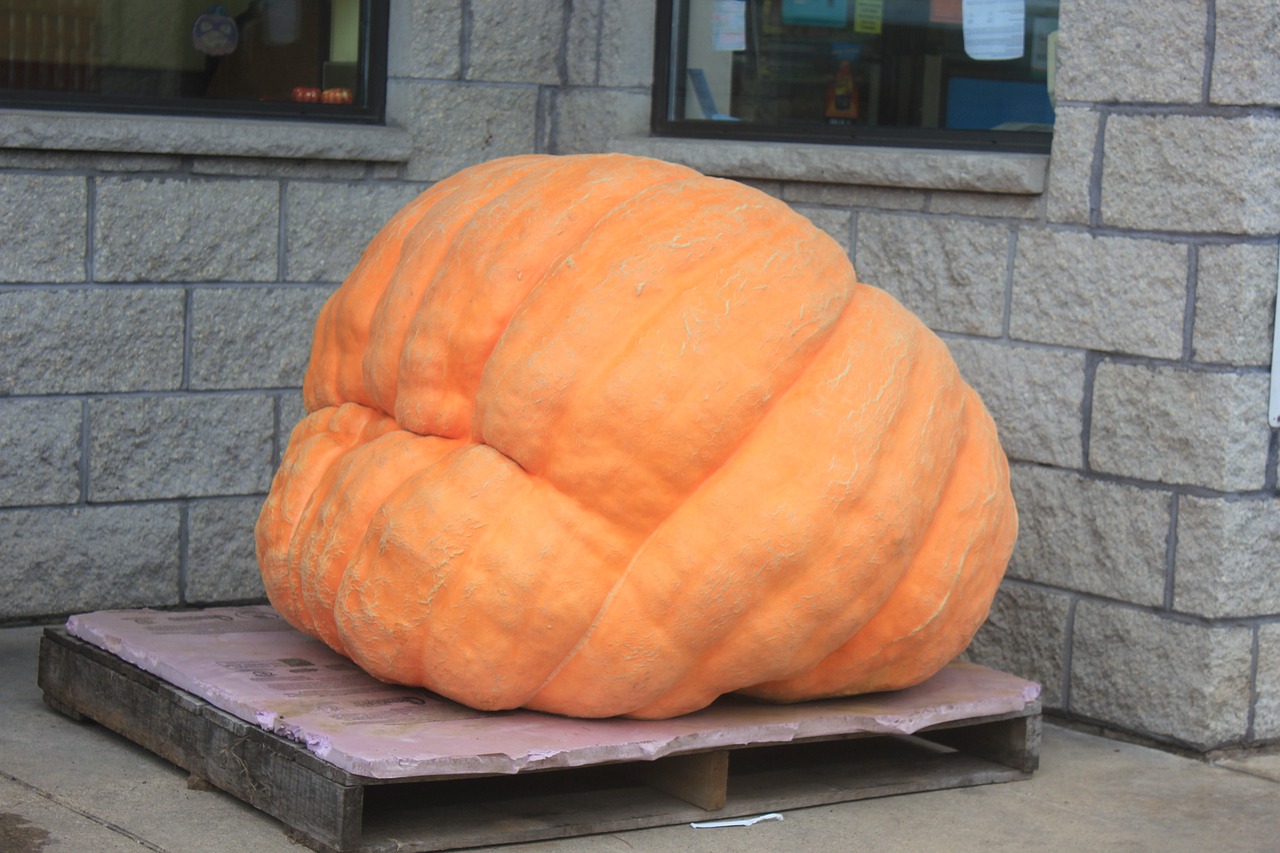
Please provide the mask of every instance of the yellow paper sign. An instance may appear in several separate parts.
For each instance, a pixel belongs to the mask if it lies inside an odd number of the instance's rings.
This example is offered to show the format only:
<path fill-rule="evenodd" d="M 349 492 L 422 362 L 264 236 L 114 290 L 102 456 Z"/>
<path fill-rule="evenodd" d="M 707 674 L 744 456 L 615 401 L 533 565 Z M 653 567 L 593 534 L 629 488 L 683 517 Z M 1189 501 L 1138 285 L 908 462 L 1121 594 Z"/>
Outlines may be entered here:
<path fill-rule="evenodd" d="M 865 34 L 880 34 L 882 30 L 882 25 L 884 4 L 883 0 L 855 0 L 855 32 Z"/>

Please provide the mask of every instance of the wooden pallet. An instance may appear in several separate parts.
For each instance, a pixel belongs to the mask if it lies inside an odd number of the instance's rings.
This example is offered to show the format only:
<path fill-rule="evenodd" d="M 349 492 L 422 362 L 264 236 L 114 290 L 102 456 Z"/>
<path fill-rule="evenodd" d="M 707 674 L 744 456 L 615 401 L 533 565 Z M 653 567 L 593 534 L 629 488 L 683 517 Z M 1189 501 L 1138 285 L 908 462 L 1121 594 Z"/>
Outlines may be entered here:
<path fill-rule="evenodd" d="M 299 744 L 248 723 L 60 629 L 46 629 L 40 647 L 39 682 L 48 706 L 76 718 L 90 718 L 285 823 L 294 838 L 324 853 L 380 853 L 445 850 L 603 833 L 784 810 L 876 797 L 1028 779 L 1038 765 L 1041 717 L 1038 699 L 1017 712 L 952 721 L 904 736 L 851 731 L 763 746 L 748 745 L 670 755 L 650 761 L 601 764 L 493 777 L 427 776 L 388 780 L 353 774 L 324 761 Z"/>

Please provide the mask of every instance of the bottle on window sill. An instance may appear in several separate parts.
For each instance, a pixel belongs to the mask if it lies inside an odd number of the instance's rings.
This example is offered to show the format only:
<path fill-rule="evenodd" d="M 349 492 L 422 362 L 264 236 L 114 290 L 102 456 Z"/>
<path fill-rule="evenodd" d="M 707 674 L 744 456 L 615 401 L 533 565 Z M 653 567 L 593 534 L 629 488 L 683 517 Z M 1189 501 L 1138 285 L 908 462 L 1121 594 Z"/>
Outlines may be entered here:
<path fill-rule="evenodd" d="M 858 89 L 854 77 L 850 60 L 842 60 L 834 78 L 827 89 L 825 114 L 830 124 L 846 124 L 858 118 L 860 102 Z"/>

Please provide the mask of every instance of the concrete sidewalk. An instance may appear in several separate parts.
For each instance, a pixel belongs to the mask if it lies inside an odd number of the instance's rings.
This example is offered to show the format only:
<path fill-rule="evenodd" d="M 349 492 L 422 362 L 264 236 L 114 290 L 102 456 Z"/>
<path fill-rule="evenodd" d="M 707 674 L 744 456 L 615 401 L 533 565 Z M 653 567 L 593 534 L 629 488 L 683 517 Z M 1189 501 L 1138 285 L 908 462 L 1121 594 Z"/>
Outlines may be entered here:
<path fill-rule="evenodd" d="M 1261 755 L 1209 764 L 1046 724 L 1040 768 L 1030 781 L 902 796 L 786 812 L 784 821 L 762 823 L 749 828 L 697 829 L 681 826 L 498 848 L 504 851 L 781 851 L 950 851 L 1151 851 L 1176 852 L 1280 851 L 1280 755 Z M 43 706 L 36 682 L 38 628 L 0 629 L 0 851 L 7 853 L 111 853 L 129 851 L 269 853 L 307 850 L 287 839 L 282 825 L 221 792 L 188 787 L 186 773 L 93 723 L 75 723 Z"/>

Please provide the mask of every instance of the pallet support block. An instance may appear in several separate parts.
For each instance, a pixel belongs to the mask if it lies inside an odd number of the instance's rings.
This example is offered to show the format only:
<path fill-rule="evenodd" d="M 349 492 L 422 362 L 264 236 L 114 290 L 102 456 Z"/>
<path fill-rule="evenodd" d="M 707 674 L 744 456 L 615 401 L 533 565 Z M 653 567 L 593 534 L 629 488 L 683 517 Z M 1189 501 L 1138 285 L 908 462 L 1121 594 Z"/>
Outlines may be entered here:
<path fill-rule="evenodd" d="M 642 764 L 638 763 L 631 765 L 631 776 L 639 782 L 707 811 L 716 811 L 724 808 L 727 803 L 729 763 L 729 753 L 726 749 L 713 752 L 669 757 Z"/>
<path fill-rule="evenodd" d="M 897 693 L 776 707 L 727 696 L 707 710 L 671 721 L 580 721 L 520 711 L 483 715 L 424 693 L 373 683 L 374 698 L 351 698 L 351 689 L 310 697 L 345 725 L 308 718 L 294 698 L 250 713 L 225 696 L 235 685 L 212 689 L 198 676 L 179 686 L 166 665 L 197 674 L 201 668 L 176 652 L 165 665 L 168 647 L 199 646 L 216 668 L 289 694 L 279 668 L 299 679 L 341 671 L 305 638 L 288 631 L 230 637 L 245 649 L 220 645 L 217 622 L 195 622 L 205 633 L 182 634 L 185 614 L 121 611 L 73 618 L 72 630 L 47 629 L 41 643 L 39 677 L 46 704 L 62 713 L 90 718 L 283 822 L 294 838 L 324 853 L 408 853 L 549 839 L 747 815 L 906 793 L 1028 779 L 1039 763 L 1040 707 L 1036 685 L 970 664 L 954 664 L 926 685 Z M 381 739 L 391 740 L 391 754 L 419 751 L 398 764 L 378 758 Z M 252 607 L 200 611 L 237 622 Z M 453 733 L 468 748 L 449 755 Z M 340 735 L 359 735 L 345 746 Z M 375 768 L 382 776 L 352 770 Z"/>

